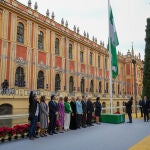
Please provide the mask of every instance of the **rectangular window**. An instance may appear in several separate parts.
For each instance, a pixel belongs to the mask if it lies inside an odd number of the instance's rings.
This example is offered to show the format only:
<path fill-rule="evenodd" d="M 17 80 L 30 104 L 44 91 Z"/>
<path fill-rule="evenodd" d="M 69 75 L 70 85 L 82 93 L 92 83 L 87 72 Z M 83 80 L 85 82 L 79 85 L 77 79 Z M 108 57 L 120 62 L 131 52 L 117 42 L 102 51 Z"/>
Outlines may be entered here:
<path fill-rule="evenodd" d="M 107 70 L 107 58 L 105 56 L 105 70 Z"/>
<path fill-rule="evenodd" d="M 80 62 L 83 63 L 83 52 L 80 51 Z"/>
<path fill-rule="evenodd" d="M 92 53 L 90 51 L 90 65 L 92 65 Z"/>
<path fill-rule="evenodd" d="M 72 44 L 69 44 L 69 59 L 72 59 Z"/>
<path fill-rule="evenodd" d="M 100 68 L 100 56 L 98 56 L 98 68 Z"/>

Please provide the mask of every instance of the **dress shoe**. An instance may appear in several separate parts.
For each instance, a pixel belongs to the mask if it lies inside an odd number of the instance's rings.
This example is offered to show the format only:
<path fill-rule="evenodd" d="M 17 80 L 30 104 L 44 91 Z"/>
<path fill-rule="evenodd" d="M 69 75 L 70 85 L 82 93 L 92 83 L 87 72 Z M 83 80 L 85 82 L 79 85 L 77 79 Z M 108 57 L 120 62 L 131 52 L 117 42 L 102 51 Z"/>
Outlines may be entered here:
<path fill-rule="evenodd" d="M 35 135 L 36 136 L 32 136 L 35 138 L 39 138 L 39 136 Z"/>
<path fill-rule="evenodd" d="M 53 135 L 53 133 L 52 132 L 48 132 L 49 135 Z"/>
<path fill-rule="evenodd" d="M 58 134 L 58 133 L 54 131 L 53 134 Z"/>

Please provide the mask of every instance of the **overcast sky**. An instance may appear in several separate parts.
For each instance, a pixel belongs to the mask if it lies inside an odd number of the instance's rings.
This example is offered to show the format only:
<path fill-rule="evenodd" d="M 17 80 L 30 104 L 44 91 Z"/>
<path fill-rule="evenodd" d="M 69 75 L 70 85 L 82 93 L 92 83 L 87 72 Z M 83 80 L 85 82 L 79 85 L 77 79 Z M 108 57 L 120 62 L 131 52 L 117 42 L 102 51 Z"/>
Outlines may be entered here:
<path fill-rule="evenodd" d="M 73 26 L 75 25 L 80 28 L 80 34 L 83 35 L 84 30 L 89 33 L 90 38 L 91 40 L 93 36 L 97 38 L 99 44 L 100 40 L 104 41 L 106 46 L 108 35 L 108 0 L 31 0 L 32 2 L 32 8 L 34 8 L 35 1 L 38 3 L 38 11 L 44 15 L 46 14 L 46 10 L 49 9 L 51 16 L 53 10 L 55 14 L 55 20 L 59 23 L 61 23 L 61 19 L 67 20 L 69 24 L 69 28 L 73 30 Z M 150 16 L 150 0 L 110 0 L 113 12 L 116 28 L 119 40 L 119 45 L 116 49 L 125 54 L 129 48 L 131 51 L 132 44 L 133 43 L 136 55 L 140 52 L 144 59 L 145 40 L 144 42 L 145 36 L 146 18 Z M 27 6 L 28 0 L 17 0 Z"/>

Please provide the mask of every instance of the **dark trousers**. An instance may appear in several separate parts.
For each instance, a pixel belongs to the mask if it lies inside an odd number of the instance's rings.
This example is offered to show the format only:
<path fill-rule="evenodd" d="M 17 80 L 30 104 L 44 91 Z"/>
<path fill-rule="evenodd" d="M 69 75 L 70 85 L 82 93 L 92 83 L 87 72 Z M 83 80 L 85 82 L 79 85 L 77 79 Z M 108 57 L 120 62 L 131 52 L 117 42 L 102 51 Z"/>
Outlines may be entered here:
<path fill-rule="evenodd" d="M 141 117 L 143 117 L 143 109 L 144 108 L 140 107 Z"/>
<path fill-rule="evenodd" d="M 33 116 L 35 117 L 31 120 L 30 125 L 29 132 L 29 136 L 30 138 L 36 136 L 36 127 L 38 120 L 38 116 Z"/>
<path fill-rule="evenodd" d="M 54 114 L 49 114 L 49 119 L 50 121 L 48 129 L 48 132 L 51 133 L 55 132 L 56 124 L 56 115 Z"/>
<path fill-rule="evenodd" d="M 86 125 L 86 113 L 83 113 L 82 118 L 82 127 L 85 127 Z"/>
<path fill-rule="evenodd" d="M 148 121 L 149 119 L 149 114 L 147 109 L 145 112 L 144 110 L 144 121 Z"/>
<path fill-rule="evenodd" d="M 2 94 L 6 94 L 7 92 L 7 87 L 4 87 L 2 91 Z"/>
<path fill-rule="evenodd" d="M 90 113 L 87 113 L 87 124 L 90 125 L 92 124 L 92 112 L 88 112 Z"/>
<path fill-rule="evenodd" d="M 129 122 L 132 123 L 132 113 L 128 113 Z"/>
<path fill-rule="evenodd" d="M 76 118 L 77 120 L 77 128 L 80 128 L 81 127 L 82 115 L 83 114 L 77 114 Z"/>

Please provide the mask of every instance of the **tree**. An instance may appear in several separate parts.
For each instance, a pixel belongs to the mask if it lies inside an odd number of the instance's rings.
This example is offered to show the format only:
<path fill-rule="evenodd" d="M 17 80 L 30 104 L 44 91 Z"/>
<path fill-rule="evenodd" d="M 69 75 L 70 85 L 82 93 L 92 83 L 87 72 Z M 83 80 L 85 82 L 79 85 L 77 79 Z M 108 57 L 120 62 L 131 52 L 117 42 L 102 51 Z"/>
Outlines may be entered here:
<path fill-rule="evenodd" d="M 146 34 L 145 42 L 146 42 L 145 48 L 145 52 L 144 65 L 143 81 L 143 91 L 142 96 L 147 96 L 149 100 L 150 98 L 150 18 L 147 18 Z"/>

